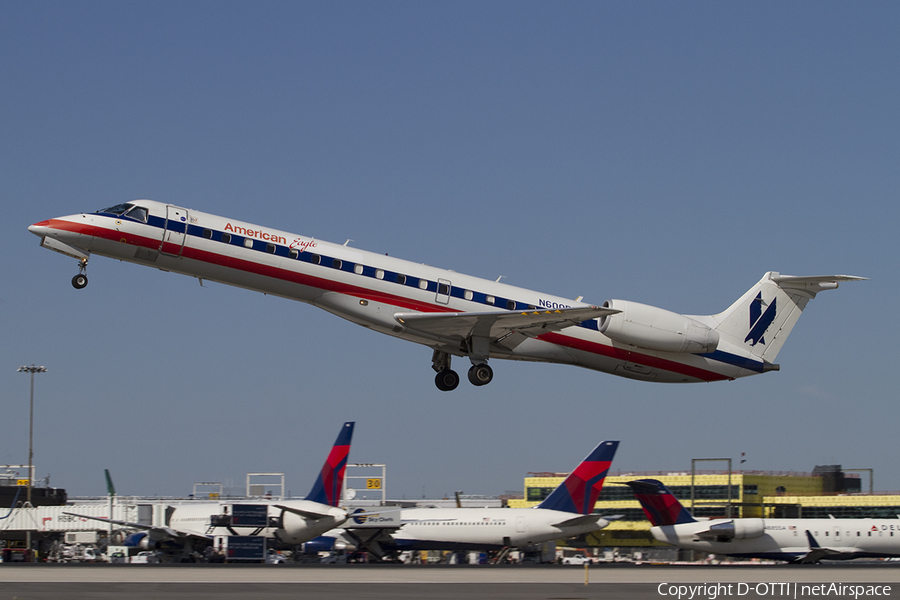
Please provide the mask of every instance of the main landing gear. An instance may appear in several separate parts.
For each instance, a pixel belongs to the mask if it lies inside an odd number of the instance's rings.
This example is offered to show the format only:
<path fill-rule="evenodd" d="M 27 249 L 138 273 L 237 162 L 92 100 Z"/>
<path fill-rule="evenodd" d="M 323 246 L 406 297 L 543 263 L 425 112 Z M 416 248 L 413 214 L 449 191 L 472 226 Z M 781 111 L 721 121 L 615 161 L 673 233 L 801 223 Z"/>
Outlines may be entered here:
<path fill-rule="evenodd" d="M 88 279 L 85 272 L 87 264 L 87 259 L 80 259 L 79 262 L 79 274 L 78 274 L 72 278 L 72 285 L 77 289 L 83 289 L 88 284 Z"/>
<path fill-rule="evenodd" d="M 438 389 L 442 391 L 451 391 L 457 388 L 461 379 L 458 374 L 450 368 L 451 356 L 447 353 L 435 349 L 433 357 L 433 368 L 436 372 L 435 380 L 435 384 Z M 490 383 L 493 377 L 493 372 L 490 366 L 485 362 L 472 365 L 468 372 L 468 379 L 473 385 L 482 386 Z"/>

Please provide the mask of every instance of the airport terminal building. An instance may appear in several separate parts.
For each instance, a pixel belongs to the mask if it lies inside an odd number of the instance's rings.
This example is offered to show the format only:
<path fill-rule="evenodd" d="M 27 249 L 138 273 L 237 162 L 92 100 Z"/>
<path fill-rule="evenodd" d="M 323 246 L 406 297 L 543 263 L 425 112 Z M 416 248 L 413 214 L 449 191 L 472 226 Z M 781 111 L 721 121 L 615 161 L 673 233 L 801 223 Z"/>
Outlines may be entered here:
<path fill-rule="evenodd" d="M 607 515 L 622 515 L 606 528 L 591 534 L 579 542 L 586 546 L 630 548 L 669 547 L 652 539 L 649 532 L 650 524 L 626 483 L 636 479 L 652 478 L 663 482 L 696 518 L 762 517 L 767 518 L 900 518 L 900 493 L 872 493 L 871 489 L 863 493 L 859 473 L 845 472 L 840 465 L 818 466 L 811 472 L 735 471 L 655 472 L 609 472 L 594 511 Z M 512 499 L 507 502 L 512 507 L 529 507 L 538 504 L 563 481 L 567 473 L 532 473 L 524 480 L 524 499 Z"/>

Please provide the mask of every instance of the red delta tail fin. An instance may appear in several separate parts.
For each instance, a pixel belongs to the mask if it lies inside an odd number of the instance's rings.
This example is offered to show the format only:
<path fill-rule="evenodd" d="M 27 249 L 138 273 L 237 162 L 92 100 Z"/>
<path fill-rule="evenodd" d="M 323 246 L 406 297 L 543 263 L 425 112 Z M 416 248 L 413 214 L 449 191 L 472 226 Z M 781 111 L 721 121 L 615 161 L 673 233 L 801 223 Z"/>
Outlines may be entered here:
<path fill-rule="evenodd" d="M 342 427 L 338 436 L 312 489 L 305 499 L 337 507 L 341 499 L 345 471 L 355 422 L 346 422 Z"/>
<path fill-rule="evenodd" d="M 598 498 L 619 443 L 618 441 L 604 441 L 599 444 L 553 492 L 539 504 L 536 508 L 555 510 L 586 515 L 592 512 Z"/>
<path fill-rule="evenodd" d="M 645 514 L 653 526 L 664 526 L 692 522 L 696 521 L 666 486 L 656 479 L 643 479 L 625 483 L 632 489 L 636 498 L 640 503 Z"/>

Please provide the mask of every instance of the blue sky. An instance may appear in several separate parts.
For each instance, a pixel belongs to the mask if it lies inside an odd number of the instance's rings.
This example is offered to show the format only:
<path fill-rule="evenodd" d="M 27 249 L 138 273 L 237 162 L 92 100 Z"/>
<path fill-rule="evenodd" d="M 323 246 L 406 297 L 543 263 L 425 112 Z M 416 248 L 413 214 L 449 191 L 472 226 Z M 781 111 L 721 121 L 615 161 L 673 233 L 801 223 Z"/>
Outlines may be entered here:
<path fill-rule="evenodd" d="M 350 461 L 388 463 L 388 495 L 406 498 L 520 490 L 527 471 L 569 471 L 600 439 L 622 440 L 613 469 L 686 471 L 693 458 L 747 456 L 747 469 L 810 471 L 817 463 L 875 469 L 876 489 L 900 491 L 900 472 L 892 450 L 900 413 L 897 403 L 898 191 L 900 180 L 900 7 L 893 3 L 653 2 L 4 2 L 0 3 L 0 101 L 3 285 L 0 289 L 0 405 L 3 417 L 0 464 L 27 462 L 28 378 L 15 369 L 31 362 L 49 367 L 36 381 L 35 450 L 36 472 L 75 495 L 104 494 L 103 468 L 111 469 L 120 494 L 185 495 L 199 480 L 241 484 L 247 471 L 285 472 L 290 492 L 306 494 L 342 421 L 358 421 Z M 796 275 L 844 273 L 872 278 L 821 294 L 808 308 L 778 358 L 783 370 L 733 382 L 679 386 L 640 383 L 570 367 L 496 361 L 493 384 L 441 393 L 434 386 L 430 350 L 370 332 L 309 306 L 98 257 L 89 263 L 90 286 L 74 291 L 75 260 L 41 249 L 26 227 L 45 218 L 92 210 L 138 198 L 149 198 L 353 246 L 595 303 L 619 297 L 690 314 L 719 313 L 769 270 Z"/>

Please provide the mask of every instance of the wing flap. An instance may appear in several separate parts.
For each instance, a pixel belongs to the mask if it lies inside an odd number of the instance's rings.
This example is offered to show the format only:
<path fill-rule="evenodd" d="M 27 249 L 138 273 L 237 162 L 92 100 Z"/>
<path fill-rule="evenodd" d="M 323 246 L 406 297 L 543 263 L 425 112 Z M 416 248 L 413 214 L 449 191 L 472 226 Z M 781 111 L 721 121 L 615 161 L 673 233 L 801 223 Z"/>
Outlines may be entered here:
<path fill-rule="evenodd" d="M 522 311 L 465 312 L 449 313 L 396 313 L 393 318 L 403 326 L 435 336 L 446 338 L 464 339 L 474 335 L 486 337 L 493 341 L 514 331 L 532 337 L 551 331 L 557 331 L 579 324 L 581 322 L 620 312 L 616 310 L 591 306 L 587 307 L 556 309 L 538 309 Z"/>

